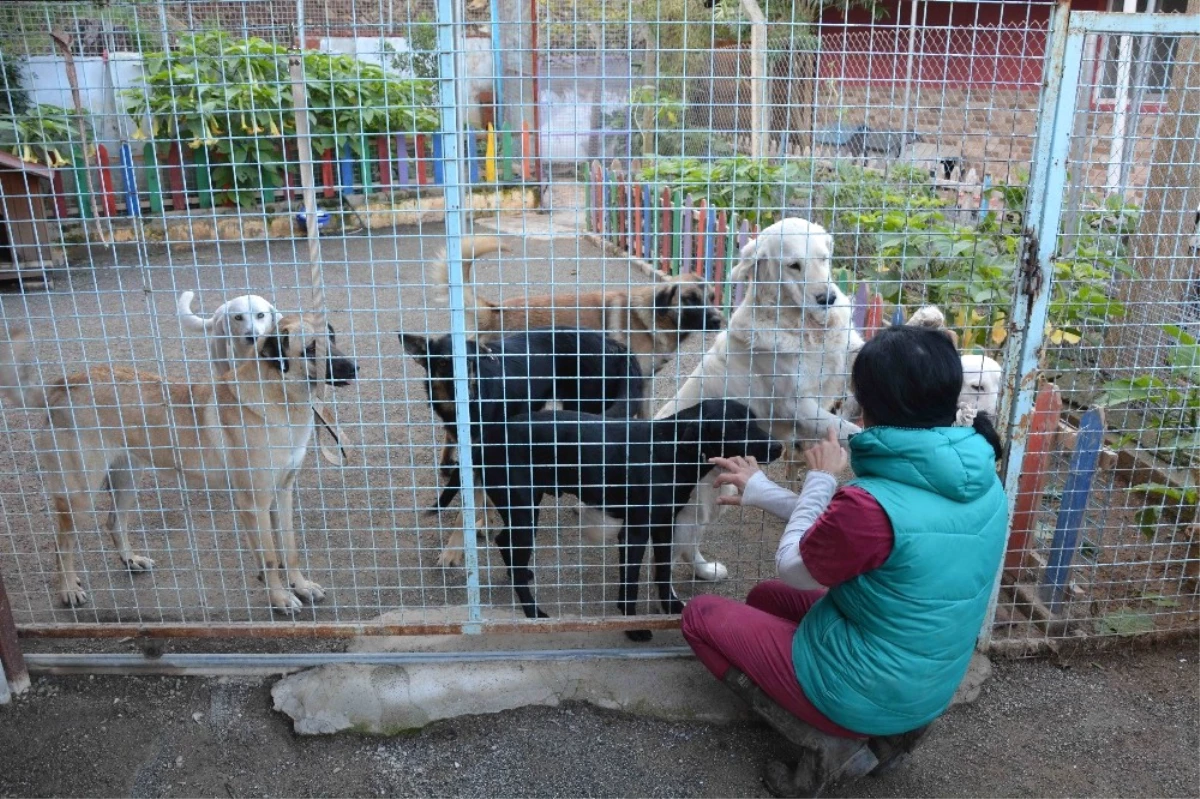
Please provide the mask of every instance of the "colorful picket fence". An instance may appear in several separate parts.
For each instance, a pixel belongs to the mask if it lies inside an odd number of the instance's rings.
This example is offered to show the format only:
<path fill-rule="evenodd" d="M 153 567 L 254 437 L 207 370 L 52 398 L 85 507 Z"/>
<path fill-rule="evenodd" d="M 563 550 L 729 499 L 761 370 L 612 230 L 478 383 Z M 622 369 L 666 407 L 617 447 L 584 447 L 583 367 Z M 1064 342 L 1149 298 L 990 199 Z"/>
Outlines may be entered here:
<path fill-rule="evenodd" d="M 94 198 L 89 196 L 82 151 L 75 147 L 73 163 L 56 171 L 53 182 L 54 214 L 59 218 L 154 214 L 215 207 L 217 195 L 231 187 L 212 184 L 212 169 L 219 164 L 207 148 L 192 150 L 178 143 L 146 142 L 141 149 L 141 164 L 136 164 L 133 150 L 127 143 L 121 146 L 120 163 L 114 165 L 105 146 L 100 144 L 92 161 Z M 332 199 L 342 195 L 375 193 L 427 186 L 440 186 L 445 184 L 444 135 L 434 134 L 361 137 L 358 155 L 347 142 L 339 154 L 329 149 L 319 155 L 314 170 L 319 198 Z M 466 128 L 462 139 L 467 185 L 518 184 L 533 181 L 535 173 L 534 145 L 528 124 L 518 131 Z M 280 184 L 263 186 L 260 201 L 264 205 L 300 195 L 301 187 L 297 148 L 291 143 L 285 145 L 285 167 Z M 124 191 L 117 192 L 113 173 L 119 168 Z"/>
<path fill-rule="evenodd" d="M 691 272 L 718 286 L 722 310 L 727 317 L 742 300 L 744 287 L 733 280 L 732 273 L 744 245 L 760 228 L 729 209 L 712 207 L 708 199 L 633 179 L 615 164 L 606 169 L 596 160 L 589 167 L 586 215 L 589 230 L 633 257 L 642 259 L 664 274 L 675 275 Z M 840 286 L 852 299 L 854 324 L 868 340 L 885 324 L 903 324 L 906 318 L 903 308 L 895 307 L 885 321 L 885 299 L 865 283 L 846 282 Z"/>

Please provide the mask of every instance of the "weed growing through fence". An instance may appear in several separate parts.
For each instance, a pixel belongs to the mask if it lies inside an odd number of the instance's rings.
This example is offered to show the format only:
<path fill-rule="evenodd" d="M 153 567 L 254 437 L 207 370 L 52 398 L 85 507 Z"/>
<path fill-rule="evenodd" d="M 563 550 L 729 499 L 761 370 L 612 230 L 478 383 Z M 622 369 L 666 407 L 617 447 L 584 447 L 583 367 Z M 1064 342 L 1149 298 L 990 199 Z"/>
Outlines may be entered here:
<path fill-rule="evenodd" d="M 284 186 L 284 146 L 295 130 L 287 50 L 257 37 L 236 40 L 219 30 L 184 36 L 170 52 L 148 53 L 145 58 L 145 89 L 130 89 L 122 93 L 130 102 L 128 110 L 138 121 L 149 118 L 149 132 L 139 126 L 136 138 L 151 138 L 156 144 L 177 141 L 207 158 L 213 175 L 214 202 L 246 205 L 258 202 L 264 190 Z M 340 158 L 347 146 L 357 158 L 368 157 L 369 137 L 436 130 L 439 125 L 432 80 L 400 77 L 351 56 L 307 51 L 303 59 L 313 145 L 317 153 L 333 150 Z"/>

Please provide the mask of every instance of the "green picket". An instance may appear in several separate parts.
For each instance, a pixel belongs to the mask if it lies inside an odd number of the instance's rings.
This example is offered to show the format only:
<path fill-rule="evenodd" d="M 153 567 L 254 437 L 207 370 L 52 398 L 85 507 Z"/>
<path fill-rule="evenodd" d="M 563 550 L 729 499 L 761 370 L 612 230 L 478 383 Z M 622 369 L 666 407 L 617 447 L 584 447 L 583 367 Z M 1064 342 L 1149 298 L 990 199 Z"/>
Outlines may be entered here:
<path fill-rule="evenodd" d="M 72 152 L 72 172 L 75 184 L 75 191 L 80 211 L 81 218 L 89 219 L 93 216 L 90 198 L 87 191 L 87 177 L 85 163 L 80 147 L 73 147 Z"/>
<path fill-rule="evenodd" d="M 158 162 L 155 147 L 152 142 L 147 142 L 143 148 L 143 161 L 146 177 L 150 209 L 153 214 L 164 214 L 164 205 L 158 168 Z"/>
<path fill-rule="evenodd" d="M 211 180 L 211 164 L 207 147 L 201 147 L 193 151 L 193 160 L 196 185 L 199 197 L 199 207 L 203 209 L 212 208 L 214 203 Z"/>

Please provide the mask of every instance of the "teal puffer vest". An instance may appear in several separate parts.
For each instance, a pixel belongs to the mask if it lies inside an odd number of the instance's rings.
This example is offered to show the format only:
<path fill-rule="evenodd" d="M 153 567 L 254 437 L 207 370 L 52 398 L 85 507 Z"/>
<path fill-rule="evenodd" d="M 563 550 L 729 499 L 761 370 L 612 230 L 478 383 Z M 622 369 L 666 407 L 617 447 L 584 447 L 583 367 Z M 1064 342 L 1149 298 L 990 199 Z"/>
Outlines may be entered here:
<path fill-rule="evenodd" d="M 990 444 L 970 427 L 949 427 L 926 430 L 872 427 L 850 440 L 851 465 L 858 478 L 850 483 L 868 491 L 889 515 L 895 539 L 891 555 L 881 567 L 832 588 L 803 618 L 793 640 L 793 665 L 804 694 L 828 718 L 847 729 L 866 735 L 898 734 L 925 725 L 946 710 L 968 667 L 1002 558 L 1007 526 L 1007 503 Z"/>

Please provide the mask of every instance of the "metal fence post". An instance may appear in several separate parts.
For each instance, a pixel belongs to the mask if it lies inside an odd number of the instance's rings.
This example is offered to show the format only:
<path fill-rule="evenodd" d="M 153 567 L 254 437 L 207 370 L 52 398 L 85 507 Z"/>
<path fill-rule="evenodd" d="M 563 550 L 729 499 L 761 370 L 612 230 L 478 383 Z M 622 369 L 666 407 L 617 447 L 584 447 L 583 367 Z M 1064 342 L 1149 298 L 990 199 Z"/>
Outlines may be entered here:
<path fill-rule="evenodd" d="M 438 134 L 443 137 L 446 260 L 449 280 L 449 296 L 461 493 L 464 554 L 467 582 L 468 624 L 463 628 L 467 632 L 478 632 L 482 620 L 476 530 L 477 510 L 474 503 L 475 498 L 469 402 L 469 393 L 462 263 L 462 234 L 464 226 L 460 127 L 456 86 L 459 48 L 456 35 L 456 5 L 454 0 L 437 0 L 437 28 L 441 129 Z"/>
<path fill-rule="evenodd" d="M 1069 37 L 1070 6 L 1065 0 L 1059 0 L 1048 33 L 1048 58 L 1044 76 L 1037 134 L 1024 219 L 1025 239 L 1014 300 L 1010 334 L 1004 363 L 1004 377 L 1000 418 L 1007 421 L 1007 449 L 1003 478 L 1008 500 L 1009 534 L 1035 398 L 1044 333 L 1053 280 L 1052 260 L 1057 244 L 1066 174 L 1066 158 L 1069 147 L 1071 124 L 1082 65 L 1082 37 Z M 1003 567 L 1001 563 L 978 642 L 981 648 L 990 643 Z"/>

